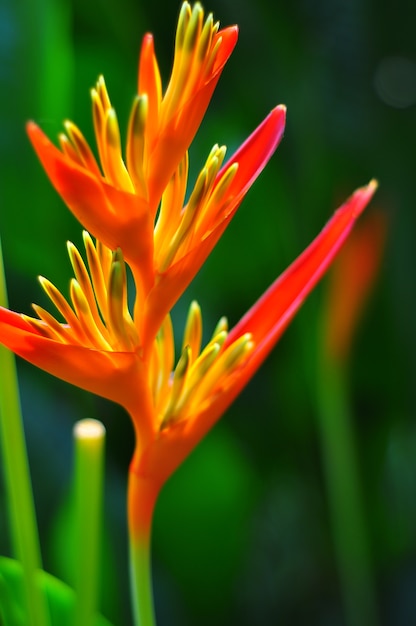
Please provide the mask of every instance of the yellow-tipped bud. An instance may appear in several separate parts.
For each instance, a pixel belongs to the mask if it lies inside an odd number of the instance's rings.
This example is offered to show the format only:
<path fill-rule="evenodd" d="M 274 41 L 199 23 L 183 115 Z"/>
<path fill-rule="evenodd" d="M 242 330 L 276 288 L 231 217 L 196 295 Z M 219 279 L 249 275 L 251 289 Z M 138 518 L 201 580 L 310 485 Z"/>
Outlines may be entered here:
<path fill-rule="evenodd" d="M 218 321 L 213 333 L 212 337 L 215 338 L 219 333 L 224 331 L 228 333 L 228 319 L 224 316 L 223 315 Z"/>
<path fill-rule="evenodd" d="M 104 76 L 100 75 L 97 81 L 96 86 L 96 91 L 104 110 L 111 108 L 111 103 L 106 86 Z"/>
<path fill-rule="evenodd" d="M 115 261 L 112 265 L 109 279 L 108 292 L 108 299 L 110 315 L 115 326 L 118 327 L 117 330 L 121 329 L 122 323 L 119 321 L 122 320 L 122 307 L 124 286 L 124 275 L 120 262 Z"/>
<path fill-rule="evenodd" d="M 176 406 L 176 411 L 177 415 L 186 416 L 187 406 L 192 400 L 192 395 L 207 373 L 215 361 L 222 347 L 218 343 L 214 343 L 207 346 L 198 358 L 194 363 L 189 372 L 185 387 L 179 401 Z"/>
<path fill-rule="evenodd" d="M 67 135 L 64 133 L 59 133 L 58 138 L 59 142 L 62 152 L 79 166 L 85 166 L 78 152 L 71 142 Z"/>
<path fill-rule="evenodd" d="M 164 414 L 160 428 L 164 428 L 174 421 L 177 405 L 180 399 L 183 390 L 185 386 L 191 358 L 191 351 L 189 346 L 186 346 L 182 353 L 174 372 L 173 376 L 171 392 L 168 406 Z"/>
<path fill-rule="evenodd" d="M 106 141 L 114 148 L 121 151 L 121 144 L 119 128 L 118 122 L 115 110 L 114 108 L 109 108 L 106 113 Z"/>
<path fill-rule="evenodd" d="M 83 291 L 80 285 L 76 279 L 72 278 L 70 282 L 70 294 L 72 302 L 78 318 L 81 320 L 89 311 L 88 303 L 86 299 Z"/>
<path fill-rule="evenodd" d="M 201 310 L 197 302 L 193 301 L 190 306 L 189 309 L 184 333 L 182 350 L 184 350 L 186 346 L 190 346 L 192 355 L 196 358 L 200 351 L 202 338 L 202 321 Z"/>
<path fill-rule="evenodd" d="M 128 171 L 130 176 L 137 191 L 141 191 L 147 197 L 147 186 L 144 174 L 145 133 L 148 114 L 148 98 L 146 94 L 136 96 L 133 104 L 129 120 L 127 139 L 126 158 Z"/>
<path fill-rule="evenodd" d="M 178 20 L 178 24 L 176 34 L 175 47 L 180 50 L 183 47 L 187 29 L 191 16 L 191 8 L 189 2 L 183 2 L 181 7 L 179 16 Z"/>
<path fill-rule="evenodd" d="M 22 316 L 28 321 L 39 331 L 44 335 L 59 340 L 64 343 L 70 343 L 71 339 L 70 334 L 65 326 L 61 324 L 47 311 L 41 307 L 35 304 L 32 304 L 32 308 L 40 320 L 24 315 Z"/>
<path fill-rule="evenodd" d="M 226 330 L 222 330 L 217 333 L 218 334 L 213 335 L 212 339 L 208 345 L 216 344 L 222 347 L 228 335 L 228 333 Z"/>
<path fill-rule="evenodd" d="M 97 176 L 101 176 L 100 170 L 93 154 L 88 144 L 80 130 L 70 121 L 66 120 L 64 123 L 65 130 L 71 143 L 79 157 L 82 164 L 89 169 L 90 169 L 93 174 Z"/>
<path fill-rule="evenodd" d="M 183 42 L 183 47 L 186 52 L 191 52 L 194 50 L 196 42 L 197 42 L 201 32 L 204 13 L 203 9 L 200 3 L 196 2 L 194 6 L 189 20 L 187 25 Z"/>
<path fill-rule="evenodd" d="M 120 341 L 121 346 L 126 349 L 130 349 L 130 341 L 126 329 L 124 314 L 124 306 L 126 286 L 126 281 L 124 263 L 121 256 L 121 251 L 119 250 L 114 252 L 114 256 L 110 271 L 108 287 L 108 321 L 111 327 L 112 333 L 115 338 Z"/>
<path fill-rule="evenodd" d="M 198 51 L 198 56 L 200 61 L 203 61 L 210 47 L 212 41 L 213 31 L 213 16 L 211 12 L 207 18 L 203 27 L 199 42 Z"/>
<path fill-rule="evenodd" d="M 230 370 L 234 369 L 240 365 L 240 364 L 245 358 L 249 351 L 253 348 L 254 344 L 251 333 L 246 333 L 240 337 L 228 348 L 224 354 L 223 359 L 223 364 L 224 370 Z"/>
<path fill-rule="evenodd" d="M 81 325 L 77 317 L 65 298 L 57 288 L 47 279 L 39 275 L 38 279 L 43 289 L 47 295 L 73 332 L 77 339 L 81 341 L 87 339 Z"/>

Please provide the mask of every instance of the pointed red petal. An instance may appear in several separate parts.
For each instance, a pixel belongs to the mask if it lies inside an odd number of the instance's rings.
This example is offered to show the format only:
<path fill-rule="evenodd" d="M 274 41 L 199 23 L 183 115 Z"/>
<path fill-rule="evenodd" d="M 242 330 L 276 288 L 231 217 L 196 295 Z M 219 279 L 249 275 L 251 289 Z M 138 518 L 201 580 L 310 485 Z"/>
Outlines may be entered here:
<path fill-rule="evenodd" d="M 222 29 L 214 36 L 213 47 L 220 38 L 222 40 L 212 72 L 212 76 L 215 76 L 222 71 L 233 51 L 238 39 L 239 30 L 237 25 L 233 25 Z"/>
<path fill-rule="evenodd" d="M 136 366 L 137 356 L 133 353 L 113 353 L 91 349 L 79 346 L 65 344 L 43 337 L 19 314 L 0 307 L 0 343 L 34 365 L 55 376 L 72 384 L 117 402 L 125 406 L 125 391 L 128 386 L 123 384 L 126 377 Z"/>
<path fill-rule="evenodd" d="M 256 345 L 255 353 L 253 359 L 256 368 L 266 356 L 283 332 L 307 296 L 326 271 L 350 232 L 356 220 L 372 198 L 377 186 L 376 181 L 371 181 L 367 186 L 359 189 L 339 208 L 321 232 L 309 246 L 269 288 L 231 331 L 227 339 L 228 344 L 235 341 L 239 336 L 247 332 L 251 332 Z"/>
<path fill-rule="evenodd" d="M 263 121 L 238 149 L 220 171 L 217 177 L 218 181 L 223 176 L 224 170 L 229 168 L 233 163 L 238 163 L 238 170 L 232 182 L 228 192 L 230 196 L 240 196 L 247 191 L 261 172 L 276 149 L 284 134 L 286 118 L 286 107 L 282 104 L 273 109 Z"/>

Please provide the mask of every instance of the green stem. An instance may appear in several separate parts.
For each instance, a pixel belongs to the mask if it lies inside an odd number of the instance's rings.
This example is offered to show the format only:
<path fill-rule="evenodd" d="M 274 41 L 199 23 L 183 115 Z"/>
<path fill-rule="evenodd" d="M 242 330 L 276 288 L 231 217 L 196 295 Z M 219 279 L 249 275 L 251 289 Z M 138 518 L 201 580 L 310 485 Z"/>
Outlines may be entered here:
<path fill-rule="evenodd" d="M 23 586 L 27 618 L 26 623 L 31 626 L 47 626 L 49 622 L 48 610 L 45 598 L 36 582 L 36 573 L 42 568 L 38 533 L 26 446 L 22 421 L 18 386 L 14 354 L 0 345 L 0 439 L 4 464 L 4 473 L 8 504 L 9 521 L 14 555 L 21 562 L 23 574 Z M 7 297 L 0 242 L 0 305 L 7 306 Z"/>
<path fill-rule="evenodd" d="M 100 556 L 103 491 L 105 428 L 98 420 L 86 419 L 76 423 L 74 429 L 75 451 L 74 486 L 75 510 L 75 538 L 74 547 L 77 556 L 75 578 L 76 606 L 74 617 L 74 626 L 92 626 L 96 620 L 100 565 Z"/>
<path fill-rule="evenodd" d="M 154 626 L 155 620 L 152 593 L 151 569 L 150 560 L 150 541 L 147 541 L 143 536 L 140 541 L 132 542 L 130 546 L 131 572 L 131 586 L 134 622 L 135 626 Z"/>
<path fill-rule="evenodd" d="M 151 483 L 139 477 L 134 471 L 130 468 L 128 490 L 128 507 L 130 554 L 131 596 L 134 622 L 135 626 L 156 626 L 154 611 L 151 571 L 151 531 L 154 507 L 159 490 Z"/>
<path fill-rule="evenodd" d="M 366 523 L 356 453 L 345 371 L 341 364 L 327 354 L 323 354 L 318 373 L 318 411 L 321 441 L 333 533 L 346 615 L 346 623 L 350 626 L 376 626 L 378 622 L 373 576 L 370 562 Z"/>

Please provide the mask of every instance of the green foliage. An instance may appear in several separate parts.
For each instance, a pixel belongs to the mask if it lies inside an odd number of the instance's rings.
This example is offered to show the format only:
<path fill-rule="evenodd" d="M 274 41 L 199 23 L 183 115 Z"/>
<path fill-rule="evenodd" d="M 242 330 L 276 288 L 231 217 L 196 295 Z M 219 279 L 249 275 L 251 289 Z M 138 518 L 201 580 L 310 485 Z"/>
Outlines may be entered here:
<path fill-rule="evenodd" d="M 216 623 L 220 625 L 227 615 L 227 605 L 234 592 L 235 579 L 241 562 L 241 554 L 248 540 L 249 532 L 248 519 L 258 498 L 258 478 L 247 456 L 224 427 L 220 427 L 208 435 L 166 485 L 156 509 L 154 536 L 156 556 L 171 574 L 193 616 L 189 623 L 194 623 L 196 619 L 201 626 Z"/>
<path fill-rule="evenodd" d="M 25 616 L 22 612 L 23 600 L 22 574 L 19 563 L 11 559 L 0 557 L 0 614 L 2 626 L 25 626 Z M 75 595 L 71 588 L 45 572 L 39 572 L 38 579 L 38 584 L 47 598 L 50 608 L 51 626 L 72 626 L 75 603 Z M 110 622 L 98 615 L 95 622 L 95 626 L 111 626 Z"/>
<path fill-rule="evenodd" d="M 207 0 L 203 4 L 224 24 L 239 23 L 240 40 L 221 81 L 193 149 L 191 168 L 195 173 L 214 143 L 226 143 L 230 155 L 273 106 L 281 101 L 288 105 L 288 129 L 275 157 L 248 195 L 230 227 L 180 305 L 185 311 L 192 297 L 200 301 L 207 331 L 222 314 L 234 323 L 287 264 L 309 243 L 339 203 L 356 187 L 375 177 L 381 182 L 374 204 L 387 212 L 390 221 L 388 246 L 377 289 L 359 330 L 350 365 L 351 397 L 359 468 L 370 531 L 372 558 L 386 625 L 401 626 L 416 622 L 414 592 L 416 539 L 414 532 L 414 435 L 416 362 L 415 213 L 416 184 L 414 154 L 416 142 L 415 104 L 398 109 L 383 101 L 375 85 L 382 60 L 399 55 L 415 62 L 415 4 L 399 0 L 394 9 L 375 0 L 348 2 L 298 0 L 294 2 Z M 161 625 L 176 626 L 187 613 L 200 625 L 207 605 L 213 622 L 248 624 L 254 624 L 259 597 L 268 623 L 300 625 L 342 624 L 340 594 L 327 520 L 310 505 L 312 484 L 325 513 L 326 496 L 315 414 L 317 331 L 323 285 L 305 306 L 269 360 L 225 418 L 228 430 L 211 436 L 166 487 L 158 506 L 154 539 L 156 596 Z M 70 272 L 64 241 L 80 242 L 80 228 L 49 185 L 24 135 L 25 120 L 33 117 L 53 139 L 60 131 L 63 118 L 71 118 L 92 140 L 92 124 L 88 90 L 103 71 L 123 129 L 136 88 L 136 61 L 143 32 L 153 31 L 165 84 L 173 50 L 173 32 L 180 2 L 158 2 L 86 0 L 3 0 L 0 7 L 0 127 L 0 225 L 12 309 L 28 312 L 31 301 L 40 301 L 35 275 L 45 275 L 65 292 Z M 125 551 L 124 480 L 131 451 L 132 431 L 127 419 L 117 407 L 89 398 L 82 407 L 91 417 L 104 415 L 109 434 L 108 455 L 117 479 L 110 484 L 113 509 L 112 541 L 116 541 L 121 562 Z M 66 475 L 47 437 L 40 437 L 29 407 L 26 416 L 31 469 L 36 493 L 66 485 Z M 279 531 L 279 546 L 295 545 L 316 575 L 313 592 L 294 578 L 292 594 L 285 597 L 285 583 L 267 572 L 278 570 L 282 552 L 268 551 L 260 531 L 246 540 L 245 530 L 254 521 L 272 537 Z M 287 503 L 296 496 L 301 513 L 329 539 L 320 543 L 303 531 L 305 525 L 278 524 L 277 516 L 284 517 L 274 484 L 287 486 Z M 47 378 L 51 400 L 42 397 L 42 422 L 62 429 L 69 403 L 60 383 Z M 262 558 L 264 577 L 247 570 L 247 552 L 253 550 Z M 46 376 L 26 367 L 23 373 L 32 380 L 23 390 L 31 400 L 30 389 L 46 382 Z M 233 590 L 242 577 L 251 580 L 243 611 Z M 43 499 L 41 534 L 45 539 L 50 529 L 49 504 Z M 112 591 L 126 606 L 129 592 L 118 586 Z M 5 594 L 6 575 L 2 573 L 0 593 Z M 45 563 L 53 560 L 44 541 Z M 270 503 L 267 513 L 261 505 L 262 497 Z"/>

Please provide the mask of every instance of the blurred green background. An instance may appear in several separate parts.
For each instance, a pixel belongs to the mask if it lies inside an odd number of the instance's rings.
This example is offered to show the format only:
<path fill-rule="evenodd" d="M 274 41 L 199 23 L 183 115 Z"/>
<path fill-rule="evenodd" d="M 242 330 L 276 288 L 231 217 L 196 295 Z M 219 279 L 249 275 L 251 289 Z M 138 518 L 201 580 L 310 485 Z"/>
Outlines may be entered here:
<path fill-rule="evenodd" d="M 376 177 L 381 185 L 370 210 L 383 210 L 388 220 L 388 239 L 377 283 L 355 335 L 348 370 L 348 395 L 366 527 L 371 578 L 379 617 L 373 624 L 403 626 L 416 623 L 416 329 L 415 320 L 416 144 L 416 7 L 409 2 L 381 3 L 376 0 L 296 0 L 292 3 L 263 0 L 213 0 L 204 7 L 225 25 L 239 23 L 240 41 L 225 70 L 190 154 L 196 172 L 214 143 L 225 143 L 231 153 L 278 102 L 288 105 L 288 120 L 284 140 L 200 274 L 173 312 L 179 333 L 192 297 L 202 305 L 207 336 L 224 313 L 233 325 L 270 283 L 312 240 L 338 205 L 357 187 Z M 325 465 L 320 433 L 318 381 L 322 315 L 328 283 L 325 279 L 312 295 L 263 367 L 228 413 L 164 488 L 156 513 L 153 556 L 156 608 L 159 626 L 275 624 L 321 626 L 359 625 L 347 616 L 327 486 L 331 468 Z M 66 292 L 70 271 L 64 242 L 81 243 L 81 229 L 50 186 L 25 136 L 24 121 L 33 118 L 54 139 L 66 118 L 72 119 L 92 142 L 89 90 L 102 72 L 123 129 L 136 87 L 137 61 L 142 34 L 152 31 L 165 83 L 169 73 L 179 2 L 125 0 L 0 0 L 0 226 L 12 309 L 30 313 L 30 303 L 42 300 L 35 275 L 45 275 Z M 71 427 L 76 419 L 89 416 L 104 420 L 108 434 L 103 612 L 116 624 L 129 626 L 125 517 L 125 477 L 133 444 L 131 425 L 122 410 L 19 362 L 23 409 L 46 569 L 59 576 L 68 577 L 68 555 L 57 547 L 65 527 L 65 507 L 72 461 Z M 10 553 L 2 489 L 0 493 L 0 553 Z M 345 546 L 349 546 L 348 523 L 345 519 Z"/>

